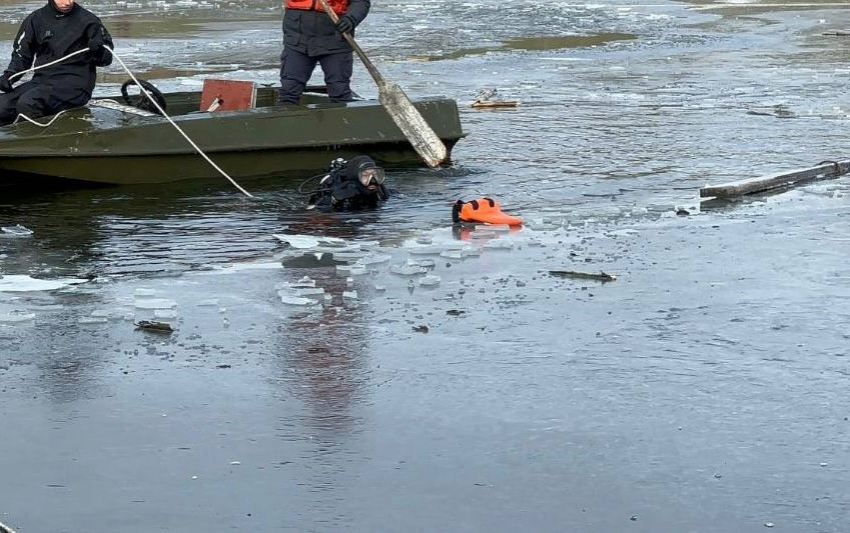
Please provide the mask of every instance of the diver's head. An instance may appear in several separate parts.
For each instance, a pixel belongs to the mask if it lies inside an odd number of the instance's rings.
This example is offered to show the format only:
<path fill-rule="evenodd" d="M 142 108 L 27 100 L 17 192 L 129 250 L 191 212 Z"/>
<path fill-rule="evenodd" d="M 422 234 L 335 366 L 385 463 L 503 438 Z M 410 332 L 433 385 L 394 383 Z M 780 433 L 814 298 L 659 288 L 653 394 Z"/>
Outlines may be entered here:
<path fill-rule="evenodd" d="M 347 162 L 345 169 L 345 178 L 355 182 L 359 191 L 366 193 L 377 194 L 385 179 L 384 169 L 378 166 L 373 159 L 368 156 L 362 155 L 354 157 Z"/>

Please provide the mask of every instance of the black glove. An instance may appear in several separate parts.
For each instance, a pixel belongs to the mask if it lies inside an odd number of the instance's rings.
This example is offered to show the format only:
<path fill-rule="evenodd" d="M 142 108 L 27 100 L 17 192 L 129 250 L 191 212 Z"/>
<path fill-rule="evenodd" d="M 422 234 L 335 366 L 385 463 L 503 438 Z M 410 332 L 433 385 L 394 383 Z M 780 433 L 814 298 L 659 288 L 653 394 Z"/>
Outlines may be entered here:
<path fill-rule="evenodd" d="M 89 52 L 89 56 L 92 62 L 97 63 L 101 62 L 104 58 L 105 54 L 108 54 L 104 47 L 104 42 L 101 36 L 96 37 L 91 39 L 88 44 Z"/>
<path fill-rule="evenodd" d="M 4 73 L 3 75 L 0 75 L 0 89 L 3 93 L 7 93 L 13 91 L 12 83 L 9 78 L 9 75 Z"/>
<path fill-rule="evenodd" d="M 340 18 L 336 25 L 336 29 L 341 33 L 351 33 L 355 26 L 353 21 L 350 16 L 345 15 Z"/>

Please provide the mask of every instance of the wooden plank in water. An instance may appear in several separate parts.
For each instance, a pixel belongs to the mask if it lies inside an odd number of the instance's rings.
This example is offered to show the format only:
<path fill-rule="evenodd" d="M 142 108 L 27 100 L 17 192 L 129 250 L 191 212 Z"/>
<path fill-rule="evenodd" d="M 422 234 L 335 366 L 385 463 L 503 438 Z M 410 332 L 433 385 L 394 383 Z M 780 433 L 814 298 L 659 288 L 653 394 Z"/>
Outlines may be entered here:
<path fill-rule="evenodd" d="M 510 108 L 517 107 L 520 103 L 517 101 L 491 101 L 487 100 L 483 101 L 477 100 L 471 104 L 471 107 L 476 108 Z"/>
<path fill-rule="evenodd" d="M 850 160 L 838 161 L 823 162 L 813 167 L 805 168 L 782 172 L 770 175 L 714 185 L 708 185 L 700 189 L 700 197 L 726 198 L 761 192 L 773 189 L 791 186 L 803 182 L 818 179 L 838 177 L 850 171 Z"/>

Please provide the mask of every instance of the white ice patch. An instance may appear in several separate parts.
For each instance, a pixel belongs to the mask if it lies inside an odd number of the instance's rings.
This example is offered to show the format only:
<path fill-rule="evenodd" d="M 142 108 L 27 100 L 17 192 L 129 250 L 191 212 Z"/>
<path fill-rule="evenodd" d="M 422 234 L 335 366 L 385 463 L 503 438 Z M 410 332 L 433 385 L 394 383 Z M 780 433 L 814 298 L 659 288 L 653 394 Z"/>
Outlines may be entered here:
<path fill-rule="evenodd" d="M 440 284 L 441 280 L 440 276 L 432 275 L 427 275 L 419 279 L 419 285 L 425 287 L 431 287 L 436 286 Z"/>
<path fill-rule="evenodd" d="M 312 299 L 305 297 L 299 297 L 284 293 L 279 293 L 279 295 L 283 304 L 295 306 L 309 306 L 316 305 L 318 302 Z"/>
<path fill-rule="evenodd" d="M 427 272 L 425 268 L 417 264 L 399 264 L 390 266 L 390 272 L 400 275 L 406 276 L 423 274 Z"/>
<path fill-rule="evenodd" d="M 274 237 L 283 242 L 287 243 L 294 248 L 303 249 L 307 249 L 316 247 L 320 244 L 341 244 L 345 242 L 344 239 L 329 237 L 319 237 L 307 235 L 283 234 L 273 234 Z"/>
<path fill-rule="evenodd" d="M 134 304 L 134 308 L 141 309 L 155 310 L 160 309 L 171 309 L 177 306 L 177 302 L 169 299 L 158 299 L 154 298 L 152 299 L 148 299 L 136 300 Z"/>
<path fill-rule="evenodd" d="M 36 315 L 32 313 L 17 311 L 6 313 L 0 313 L 0 324 L 13 324 L 30 321 L 35 319 Z"/>
<path fill-rule="evenodd" d="M 36 279 L 26 275 L 4 275 L 0 277 L 0 292 L 20 292 L 49 291 L 63 288 L 72 285 L 85 283 L 89 280 L 68 278 L 61 279 L 47 280 Z"/>
<path fill-rule="evenodd" d="M 14 226 L 8 226 L 0 227 L 0 232 L 3 236 L 12 237 L 25 237 L 30 236 L 35 232 L 19 224 Z"/>
<path fill-rule="evenodd" d="M 244 271 L 263 270 L 278 270 L 284 267 L 278 262 L 259 262 L 257 263 L 243 263 L 224 265 L 214 265 L 206 274 L 223 274 L 236 273 Z"/>

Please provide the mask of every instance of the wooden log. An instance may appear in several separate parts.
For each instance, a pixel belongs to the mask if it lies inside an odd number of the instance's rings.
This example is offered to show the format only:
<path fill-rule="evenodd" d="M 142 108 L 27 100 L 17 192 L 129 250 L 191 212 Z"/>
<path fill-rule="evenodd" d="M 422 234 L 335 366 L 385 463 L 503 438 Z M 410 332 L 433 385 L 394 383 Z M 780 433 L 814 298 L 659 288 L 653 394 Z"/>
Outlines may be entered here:
<path fill-rule="evenodd" d="M 487 100 L 483 101 L 477 100 L 471 104 L 471 107 L 476 108 L 496 108 L 517 107 L 519 103 L 518 101 L 489 101 Z"/>
<path fill-rule="evenodd" d="M 618 278 L 614 275 L 601 271 L 598 273 L 592 273 L 576 271 L 556 270 L 550 270 L 549 274 L 554 277 L 567 278 L 596 280 L 604 283 L 614 281 Z"/>
<path fill-rule="evenodd" d="M 819 179 L 838 177 L 850 171 L 850 159 L 845 161 L 823 162 L 813 167 L 798 169 L 774 174 L 715 185 L 708 185 L 700 189 L 700 198 L 726 198 L 761 192 L 773 189 L 787 187 L 804 182 Z"/>

